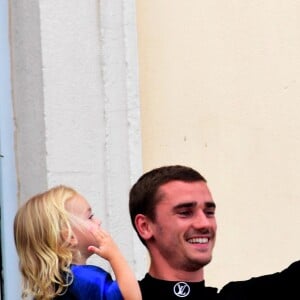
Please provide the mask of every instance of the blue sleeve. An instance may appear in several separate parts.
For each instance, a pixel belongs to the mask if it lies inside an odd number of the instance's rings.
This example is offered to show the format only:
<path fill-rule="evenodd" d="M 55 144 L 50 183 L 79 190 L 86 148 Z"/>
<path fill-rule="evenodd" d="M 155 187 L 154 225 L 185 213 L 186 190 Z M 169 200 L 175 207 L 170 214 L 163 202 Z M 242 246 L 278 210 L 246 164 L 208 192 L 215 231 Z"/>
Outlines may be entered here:
<path fill-rule="evenodd" d="M 72 266 L 72 271 L 74 275 L 74 280 L 72 284 L 68 289 L 67 293 L 74 296 L 69 299 L 100 300 L 123 300 L 119 287 L 116 281 L 112 279 L 110 274 L 101 268 L 94 266 L 89 265 L 79 266 Z"/>

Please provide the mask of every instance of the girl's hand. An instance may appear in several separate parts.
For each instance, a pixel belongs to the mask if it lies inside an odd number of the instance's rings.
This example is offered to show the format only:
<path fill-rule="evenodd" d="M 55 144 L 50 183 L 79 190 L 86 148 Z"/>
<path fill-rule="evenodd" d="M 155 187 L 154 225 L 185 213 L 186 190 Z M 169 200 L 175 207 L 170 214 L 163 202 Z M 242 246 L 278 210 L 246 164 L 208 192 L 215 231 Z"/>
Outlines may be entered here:
<path fill-rule="evenodd" d="M 95 228 L 91 228 L 90 230 L 93 235 L 98 243 L 98 247 L 94 246 L 90 246 L 89 245 L 88 250 L 100 256 L 109 261 L 115 257 L 115 255 L 119 255 L 120 253 L 118 248 L 116 244 L 113 240 L 109 233 L 102 229 L 102 228 L 98 227 L 97 229 Z"/>
<path fill-rule="evenodd" d="M 122 294 L 124 300 L 142 300 L 141 292 L 137 281 L 134 273 L 131 269 L 125 258 L 119 250 L 117 246 L 111 237 L 106 231 L 99 227 L 97 228 L 91 228 L 90 231 L 94 236 L 97 243 L 98 243 L 98 247 L 94 246 L 89 246 L 88 250 L 108 260 L 111 266 L 114 273 Z"/>

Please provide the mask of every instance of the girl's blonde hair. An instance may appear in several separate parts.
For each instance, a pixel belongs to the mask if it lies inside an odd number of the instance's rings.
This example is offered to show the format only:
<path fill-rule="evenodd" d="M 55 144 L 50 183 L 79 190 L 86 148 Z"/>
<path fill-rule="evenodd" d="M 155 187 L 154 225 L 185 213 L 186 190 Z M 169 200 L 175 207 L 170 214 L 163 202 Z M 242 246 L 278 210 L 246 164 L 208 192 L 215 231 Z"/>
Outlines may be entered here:
<path fill-rule="evenodd" d="M 73 276 L 70 267 L 75 250 L 70 241 L 73 236 L 70 216 L 65 207 L 66 202 L 78 194 L 74 189 L 66 186 L 60 185 L 40 194 L 34 196 L 27 201 L 18 211 L 14 220 L 14 235 L 16 248 L 19 256 L 19 265 L 23 280 L 23 288 L 22 299 L 31 294 L 36 300 L 42 300 L 51 299 L 64 293 L 66 289 L 73 281 Z"/>

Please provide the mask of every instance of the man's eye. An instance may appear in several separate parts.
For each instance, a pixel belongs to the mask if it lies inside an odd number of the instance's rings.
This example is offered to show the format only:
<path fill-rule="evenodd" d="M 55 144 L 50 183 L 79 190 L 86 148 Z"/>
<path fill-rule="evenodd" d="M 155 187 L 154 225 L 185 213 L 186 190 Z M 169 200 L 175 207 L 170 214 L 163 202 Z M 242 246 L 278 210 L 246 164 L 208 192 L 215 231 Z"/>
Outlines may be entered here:
<path fill-rule="evenodd" d="M 92 219 L 94 216 L 94 214 L 91 214 L 88 219 Z"/>
<path fill-rule="evenodd" d="M 192 211 L 188 210 L 181 210 L 183 211 L 179 211 L 178 214 L 185 217 L 188 216 L 190 216 L 192 213 Z"/>
<path fill-rule="evenodd" d="M 204 213 L 208 216 L 214 216 L 215 214 L 215 210 L 208 210 Z"/>

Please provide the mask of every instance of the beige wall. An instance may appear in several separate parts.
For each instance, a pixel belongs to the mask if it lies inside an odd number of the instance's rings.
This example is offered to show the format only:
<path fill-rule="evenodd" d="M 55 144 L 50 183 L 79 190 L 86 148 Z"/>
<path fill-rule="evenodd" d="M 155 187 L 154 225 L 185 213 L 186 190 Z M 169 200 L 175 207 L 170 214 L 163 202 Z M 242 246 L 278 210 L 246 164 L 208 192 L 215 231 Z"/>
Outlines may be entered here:
<path fill-rule="evenodd" d="M 300 167 L 300 120 L 299 116 L 300 102 L 300 1 L 249 1 L 194 1 L 138 0 L 137 4 L 140 86 L 142 124 L 143 162 L 145 170 L 164 164 L 183 163 L 195 167 L 207 178 L 218 207 L 217 216 L 219 225 L 218 238 L 213 261 L 206 269 L 206 284 L 220 286 L 230 280 L 236 280 L 280 270 L 299 257 L 300 243 L 300 186 L 298 182 Z"/>

